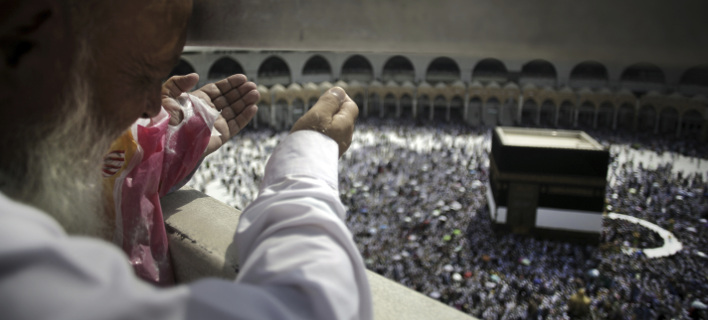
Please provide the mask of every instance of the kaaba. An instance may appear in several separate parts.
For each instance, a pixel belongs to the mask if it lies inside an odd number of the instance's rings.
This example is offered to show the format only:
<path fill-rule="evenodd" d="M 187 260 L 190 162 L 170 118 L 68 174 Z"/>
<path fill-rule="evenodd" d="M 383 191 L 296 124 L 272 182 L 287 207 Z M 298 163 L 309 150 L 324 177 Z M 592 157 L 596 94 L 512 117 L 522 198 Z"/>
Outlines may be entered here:
<path fill-rule="evenodd" d="M 565 240 L 598 243 L 602 228 L 602 221 L 609 156 L 609 151 L 587 134 L 581 131 L 538 129 L 505 127 L 497 127 L 493 130 L 491 152 L 489 162 L 489 181 L 487 187 L 487 196 L 491 218 L 496 228 L 522 234 L 532 234 L 539 237 Z"/>

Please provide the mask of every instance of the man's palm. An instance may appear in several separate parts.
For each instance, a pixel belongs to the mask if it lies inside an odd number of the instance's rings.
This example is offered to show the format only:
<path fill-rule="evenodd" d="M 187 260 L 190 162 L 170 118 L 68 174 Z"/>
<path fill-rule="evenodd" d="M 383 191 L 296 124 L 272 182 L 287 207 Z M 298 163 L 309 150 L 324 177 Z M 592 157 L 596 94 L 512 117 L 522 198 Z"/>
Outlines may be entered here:
<path fill-rule="evenodd" d="M 261 98 L 255 84 L 248 81 L 245 75 L 236 74 L 214 83 L 210 83 L 190 93 L 207 102 L 212 107 L 221 112 L 214 125 L 215 130 L 220 133 L 220 136 L 212 136 L 205 152 L 205 156 L 215 151 L 247 125 L 253 118 L 257 111 L 256 102 Z M 175 99 L 180 95 L 196 85 L 199 79 L 196 72 L 185 76 L 174 76 L 167 80 L 162 86 L 162 105 L 171 114 L 170 125 L 179 124 L 184 118 L 178 103 Z"/>

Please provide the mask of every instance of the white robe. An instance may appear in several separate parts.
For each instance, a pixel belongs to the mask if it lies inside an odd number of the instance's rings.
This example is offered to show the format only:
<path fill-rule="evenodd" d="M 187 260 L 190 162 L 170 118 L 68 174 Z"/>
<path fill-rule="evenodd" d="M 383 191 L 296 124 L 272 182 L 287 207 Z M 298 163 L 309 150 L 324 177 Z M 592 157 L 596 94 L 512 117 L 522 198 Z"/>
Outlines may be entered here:
<path fill-rule="evenodd" d="M 287 137 L 275 150 L 266 167 L 264 180 L 258 198 L 244 210 L 234 242 L 238 249 L 240 270 L 236 280 L 209 279 L 165 289 L 152 287 L 135 277 L 125 254 L 112 244 L 91 238 L 68 236 L 52 217 L 36 209 L 14 201 L 0 194 L 0 318 L 7 319 L 339 319 L 369 319 L 373 317 L 370 291 L 361 257 L 344 222 L 345 211 L 339 199 L 337 172 L 338 145 L 331 139 L 315 131 L 299 131 Z"/>

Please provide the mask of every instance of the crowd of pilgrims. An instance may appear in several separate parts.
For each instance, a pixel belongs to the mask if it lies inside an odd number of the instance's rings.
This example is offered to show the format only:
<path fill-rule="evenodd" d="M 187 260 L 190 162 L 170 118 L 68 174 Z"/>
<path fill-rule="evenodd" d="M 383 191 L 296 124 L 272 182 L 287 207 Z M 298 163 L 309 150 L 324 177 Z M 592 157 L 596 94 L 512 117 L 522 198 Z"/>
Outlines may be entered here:
<path fill-rule="evenodd" d="M 598 245 L 546 240 L 494 231 L 486 203 L 486 187 L 491 135 L 490 128 L 473 128 L 462 124 L 412 122 L 368 119 L 357 123 L 352 145 L 340 160 L 340 197 L 348 212 L 347 223 L 354 236 L 367 268 L 401 284 L 481 319 L 649 319 L 704 318 L 708 301 L 708 199 L 707 169 L 693 173 L 675 172 L 670 161 L 652 168 L 643 163 L 647 151 L 681 153 L 699 159 L 708 159 L 708 148 L 700 145 L 613 132 L 589 132 L 594 138 L 611 149 L 606 197 L 608 210 L 645 219 L 674 233 L 685 249 L 669 257 L 650 259 L 639 253 L 628 255 L 621 252 L 622 245 L 649 248 L 663 245 L 663 240 L 655 232 L 622 220 L 604 219 L 603 232 Z M 204 161 L 189 185 L 206 192 L 208 188 L 224 190 L 220 199 L 241 210 L 256 196 L 267 158 L 277 144 L 288 133 L 250 127 Z"/>

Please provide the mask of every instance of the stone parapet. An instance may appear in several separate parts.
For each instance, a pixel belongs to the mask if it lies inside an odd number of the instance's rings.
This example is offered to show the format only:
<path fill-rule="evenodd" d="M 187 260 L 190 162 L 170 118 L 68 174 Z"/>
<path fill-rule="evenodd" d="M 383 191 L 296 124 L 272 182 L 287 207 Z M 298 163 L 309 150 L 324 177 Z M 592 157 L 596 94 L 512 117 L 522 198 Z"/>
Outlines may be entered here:
<path fill-rule="evenodd" d="M 236 248 L 232 245 L 234 236 L 241 212 L 199 191 L 186 187 L 165 197 L 161 200 L 176 277 L 179 283 L 186 283 L 205 277 L 214 277 L 234 279 L 238 269 Z M 372 293 L 375 320 L 414 319 L 476 319 L 470 316 L 370 271 L 367 271 Z"/>

